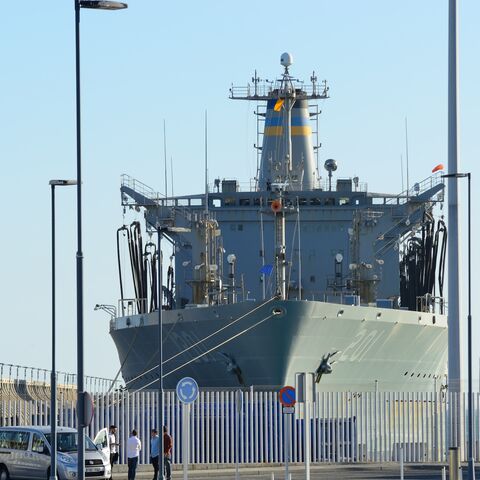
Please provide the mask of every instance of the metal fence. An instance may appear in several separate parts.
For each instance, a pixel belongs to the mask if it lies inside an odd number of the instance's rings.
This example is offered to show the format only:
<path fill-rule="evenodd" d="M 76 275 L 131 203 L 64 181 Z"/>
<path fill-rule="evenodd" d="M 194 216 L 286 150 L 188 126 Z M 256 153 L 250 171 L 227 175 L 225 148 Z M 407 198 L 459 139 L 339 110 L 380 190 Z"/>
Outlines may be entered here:
<path fill-rule="evenodd" d="M 284 440 L 286 422 L 290 422 L 291 444 L 291 462 L 304 462 L 305 438 L 305 421 L 310 423 L 311 462 L 382 462 L 399 461 L 400 448 L 406 462 L 446 462 L 447 434 L 450 428 L 458 423 L 454 415 L 460 415 L 464 434 L 463 444 L 467 445 L 466 394 L 373 392 L 361 393 L 350 392 L 318 393 L 315 401 L 309 408 L 311 413 L 305 418 L 303 405 L 297 405 L 295 415 L 283 415 L 276 392 L 244 391 L 242 405 L 236 405 L 235 391 L 202 391 L 190 410 L 190 438 L 189 463 L 235 463 L 238 432 L 238 460 L 242 463 L 280 463 L 284 461 Z M 95 414 L 87 431 L 92 439 L 101 428 L 114 424 L 118 426 L 121 446 L 120 462 L 126 462 L 124 448 L 130 431 L 136 428 L 143 445 L 140 458 L 141 463 L 149 463 L 149 431 L 157 425 L 158 394 L 154 392 L 130 393 L 118 390 L 109 394 L 94 394 Z M 50 421 L 49 400 L 28 400 L 4 396 L 0 394 L 0 425 L 48 425 Z M 182 423 L 184 406 L 179 402 L 174 392 L 164 392 L 165 422 L 174 439 L 173 463 L 182 463 Z M 76 427 L 75 402 L 69 395 L 59 395 L 57 418 L 59 425 Z M 479 393 L 474 398 L 474 455 L 479 460 Z"/>

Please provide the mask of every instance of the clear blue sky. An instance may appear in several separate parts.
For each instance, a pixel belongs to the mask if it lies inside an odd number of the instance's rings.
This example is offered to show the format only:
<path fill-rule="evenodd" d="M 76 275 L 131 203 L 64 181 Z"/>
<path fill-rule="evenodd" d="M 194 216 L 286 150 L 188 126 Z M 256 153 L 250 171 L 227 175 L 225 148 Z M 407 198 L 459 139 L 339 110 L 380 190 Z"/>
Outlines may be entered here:
<path fill-rule="evenodd" d="M 116 304 L 119 296 L 115 240 L 116 230 L 123 222 L 119 191 L 121 173 L 126 173 L 163 192 L 163 119 L 167 120 L 167 158 L 173 157 L 175 194 L 199 192 L 203 190 L 203 111 L 209 110 L 209 177 L 232 177 L 244 182 L 255 174 L 253 105 L 227 100 L 230 83 L 245 85 L 257 68 L 260 77 L 272 79 L 280 73 L 279 56 L 286 50 L 294 55 L 293 75 L 308 80 L 312 71 L 329 81 L 331 98 L 322 105 L 321 129 L 322 159 L 333 157 L 339 162 L 339 176 L 358 176 L 374 191 L 401 192 L 400 155 L 405 157 L 404 122 L 408 116 L 411 182 L 426 178 L 437 163 L 447 164 L 447 0 L 307 0 L 294 5 L 284 0 L 256 2 L 130 0 L 128 10 L 118 12 L 82 11 L 81 34 L 85 287 L 85 373 L 113 378 L 120 364 L 108 330 L 108 315 L 92 310 L 96 303 Z M 0 362 L 50 368 L 50 190 L 47 182 L 52 178 L 75 178 L 75 66 L 73 0 L 43 1 L 2 1 L 0 17 L 0 142 L 4 217 L 0 245 L 1 344 Z M 479 76 L 479 38 L 480 4 L 477 0 L 460 1 L 461 170 L 473 172 L 474 239 L 479 235 L 477 208 L 480 178 L 478 128 L 480 111 Z M 57 273 L 58 369 L 76 372 L 76 310 L 75 297 L 76 197 L 74 188 L 57 189 Z M 473 249 L 473 269 L 478 272 L 479 254 Z M 478 324 L 478 302 L 474 302 L 473 318 Z M 474 277 L 474 297 L 480 284 Z"/>

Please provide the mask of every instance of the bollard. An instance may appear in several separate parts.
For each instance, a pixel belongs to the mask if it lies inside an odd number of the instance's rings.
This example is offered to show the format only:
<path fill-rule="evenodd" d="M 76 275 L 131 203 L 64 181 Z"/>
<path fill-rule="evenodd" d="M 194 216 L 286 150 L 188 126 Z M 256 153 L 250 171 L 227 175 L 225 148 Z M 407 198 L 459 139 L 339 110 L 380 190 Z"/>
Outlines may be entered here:
<path fill-rule="evenodd" d="M 403 448 L 401 445 L 399 454 L 400 458 L 400 480 L 404 480 L 404 461 Z"/>
<path fill-rule="evenodd" d="M 446 480 L 446 467 L 444 467 L 446 466 L 442 467 L 442 480 Z"/>
<path fill-rule="evenodd" d="M 458 447 L 450 447 L 449 450 L 449 480 L 461 480 L 462 476 L 461 473 L 461 469 L 459 453 Z"/>
<path fill-rule="evenodd" d="M 271 480 L 275 480 L 275 476 L 273 471 L 271 474 Z"/>

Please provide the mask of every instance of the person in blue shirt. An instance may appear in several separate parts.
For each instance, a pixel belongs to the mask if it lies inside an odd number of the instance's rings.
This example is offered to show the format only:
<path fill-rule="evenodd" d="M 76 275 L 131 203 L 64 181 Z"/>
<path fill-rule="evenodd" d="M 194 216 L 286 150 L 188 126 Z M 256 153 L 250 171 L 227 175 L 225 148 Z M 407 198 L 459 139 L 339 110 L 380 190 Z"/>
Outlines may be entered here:
<path fill-rule="evenodd" d="M 159 456 L 160 440 L 157 429 L 153 429 L 151 430 L 150 453 L 150 462 L 153 466 L 154 470 L 154 475 L 153 480 L 157 480 L 158 476 L 159 468 Z"/>

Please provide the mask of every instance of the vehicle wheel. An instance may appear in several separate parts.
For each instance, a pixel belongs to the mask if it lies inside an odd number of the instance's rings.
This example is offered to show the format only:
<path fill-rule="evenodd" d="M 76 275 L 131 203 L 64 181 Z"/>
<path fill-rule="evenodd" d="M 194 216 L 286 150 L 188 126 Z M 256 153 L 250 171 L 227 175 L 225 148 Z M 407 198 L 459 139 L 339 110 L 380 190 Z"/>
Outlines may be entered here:
<path fill-rule="evenodd" d="M 4 466 L 0 466 L 0 480 L 9 480 L 10 476 L 9 475 L 8 469 Z"/>

